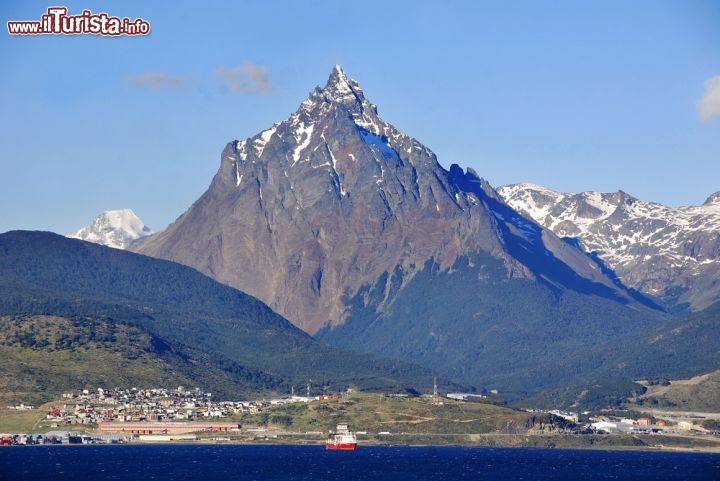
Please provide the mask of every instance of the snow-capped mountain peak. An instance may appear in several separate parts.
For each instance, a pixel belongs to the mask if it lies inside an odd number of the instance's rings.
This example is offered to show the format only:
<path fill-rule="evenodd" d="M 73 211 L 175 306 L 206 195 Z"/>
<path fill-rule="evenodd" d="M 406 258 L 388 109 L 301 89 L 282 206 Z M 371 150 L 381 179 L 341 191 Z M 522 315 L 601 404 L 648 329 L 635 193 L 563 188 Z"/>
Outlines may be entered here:
<path fill-rule="evenodd" d="M 376 179 L 376 184 L 380 185 L 386 180 L 384 174 L 388 163 L 394 165 L 400 156 L 399 151 L 423 153 L 422 158 L 435 156 L 429 150 L 379 117 L 376 106 L 368 100 L 358 82 L 348 77 L 339 65 L 334 65 L 324 88 L 316 87 L 309 96 L 289 118 L 250 138 L 233 142 L 223 156 L 227 160 L 221 176 L 227 184 L 241 189 L 248 186 L 248 180 L 256 174 L 255 170 L 271 158 L 273 163 L 281 160 L 281 176 L 289 178 L 299 171 L 325 172 L 333 179 L 334 189 L 343 197 L 347 195 L 358 177 L 358 163 L 361 158 L 351 152 L 347 139 L 357 139 L 366 146 L 370 155 L 362 157 L 372 165 L 364 167 L 373 171 L 368 174 Z"/>
<path fill-rule="evenodd" d="M 674 208 L 638 199 L 622 191 L 610 193 L 586 192 L 574 194 L 556 192 L 541 186 L 530 184 L 516 184 L 500 187 L 497 191 L 509 205 L 528 214 L 539 223 L 561 236 L 577 239 L 586 252 L 598 257 L 619 276 L 625 284 L 647 294 L 658 297 L 669 304 L 686 303 L 695 308 L 705 307 L 714 297 L 706 295 L 699 296 L 694 290 L 695 285 L 704 286 L 699 279 L 720 271 L 720 192 L 711 195 L 703 205 Z"/>
<path fill-rule="evenodd" d="M 491 187 L 474 172 L 453 164 L 447 172 L 430 149 L 382 119 L 357 82 L 349 78 L 339 66 L 333 67 L 324 88 L 317 87 L 291 116 L 254 136 L 230 142 L 223 151 L 219 169 L 207 192 L 167 230 L 132 245 L 132 250 L 183 262 L 268 302 L 271 307 L 312 334 L 326 324 L 342 324 L 351 311 L 345 306 L 347 295 L 384 278 L 377 302 L 388 303 L 430 260 L 446 270 L 465 254 L 488 253 L 514 278 L 535 279 L 536 271 L 562 285 L 578 282 L 618 298 L 626 296 L 591 259 L 504 204 Z M 576 275 L 564 277 L 570 268 Z"/>
<path fill-rule="evenodd" d="M 141 237 L 151 234 L 152 232 L 131 209 L 123 209 L 119 210 L 113 210 L 104 212 L 96 217 L 89 226 L 83 228 L 67 236 L 71 238 L 76 238 L 104 245 L 115 248 L 124 249 L 128 247 L 131 242 Z"/>
<path fill-rule="evenodd" d="M 380 133 L 382 121 L 378 119 L 377 107 L 366 99 L 364 92 L 357 81 L 348 77 L 339 65 L 335 65 L 324 88 L 317 87 L 302 105 L 296 116 L 302 112 L 315 116 L 321 112 L 327 112 L 335 105 L 341 106 L 344 111 L 348 112 L 357 125 L 367 129 L 376 134 Z"/>
<path fill-rule="evenodd" d="M 334 103 L 343 104 L 347 107 L 353 110 L 360 111 L 364 110 L 369 104 L 365 98 L 363 89 L 359 85 L 357 81 L 348 77 L 339 65 L 335 65 L 332 70 L 324 88 L 317 87 L 311 92 L 309 97 L 301 106 L 302 110 L 310 111 L 319 104 L 327 104 Z"/>
<path fill-rule="evenodd" d="M 339 65 L 335 65 L 333 69 L 326 85 L 323 91 L 328 97 L 337 102 L 356 101 L 360 101 L 364 100 L 363 92 L 358 83 L 354 79 L 349 79 Z"/>

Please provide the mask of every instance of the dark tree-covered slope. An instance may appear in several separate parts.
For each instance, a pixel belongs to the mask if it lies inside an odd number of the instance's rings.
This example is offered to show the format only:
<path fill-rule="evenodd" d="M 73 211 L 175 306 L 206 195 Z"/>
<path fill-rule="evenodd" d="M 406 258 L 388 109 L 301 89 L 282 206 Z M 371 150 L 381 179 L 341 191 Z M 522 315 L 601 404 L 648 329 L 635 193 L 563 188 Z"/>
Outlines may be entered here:
<path fill-rule="evenodd" d="M 190 268 L 173 263 L 43 232 L 14 231 L 0 235 L 0 315 L 52 315 L 69 318 L 80 316 L 115 320 L 138 327 L 169 344 L 180 345 L 209 355 L 218 362 L 260 372 L 273 379 L 272 383 L 317 383 L 338 387 L 351 384 L 367 388 L 399 388 L 428 384 L 431 372 L 400 362 L 354 354 L 324 345 L 291 324 L 257 299 L 215 281 Z"/>

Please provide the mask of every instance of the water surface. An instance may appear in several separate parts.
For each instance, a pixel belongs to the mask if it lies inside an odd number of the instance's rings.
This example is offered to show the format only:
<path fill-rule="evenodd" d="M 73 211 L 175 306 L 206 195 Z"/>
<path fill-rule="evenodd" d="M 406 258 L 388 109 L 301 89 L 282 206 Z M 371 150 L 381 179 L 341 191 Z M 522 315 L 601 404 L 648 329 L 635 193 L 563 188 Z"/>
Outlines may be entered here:
<path fill-rule="evenodd" d="M 331 480 L 335 481 L 470 480 L 484 481 L 505 480 L 677 480 L 720 481 L 720 454 L 634 451 L 610 451 L 512 448 L 406 447 L 361 446 L 354 452 L 327 451 L 321 446 L 203 445 L 14 446 L 0 449 L 0 480 L 80 480 L 150 480 L 297 481 Z"/>

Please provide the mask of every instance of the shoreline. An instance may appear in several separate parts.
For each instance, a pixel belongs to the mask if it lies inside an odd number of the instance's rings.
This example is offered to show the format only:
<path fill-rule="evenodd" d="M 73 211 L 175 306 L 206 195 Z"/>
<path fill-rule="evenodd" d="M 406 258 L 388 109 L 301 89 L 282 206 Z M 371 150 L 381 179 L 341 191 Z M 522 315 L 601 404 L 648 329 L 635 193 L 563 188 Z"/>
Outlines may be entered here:
<path fill-rule="evenodd" d="M 691 452 L 713 454 L 720 454 L 720 437 L 658 435 L 652 436 L 638 436 L 619 434 L 533 434 L 529 435 L 497 433 L 487 433 L 476 435 L 391 435 L 378 438 L 359 439 L 358 449 L 365 447 L 412 447 L 500 449 L 531 449 L 605 451 L 680 452 Z M 219 438 L 198 436 L 194 439 L 132 439 L 114 443 L 52 443 L 33 445 L 24 445 L 2 446 L 7 447 L 28 446 L 32 447 L 55 446 L 111 446 L 115 445 L 136 446 L 171 445 L 300 446 L 316 446 L 321 449 L 325 440 L 315 438 L 309 439 L 296 439 L 300 434 L 263 438 L 255 438 L 236 436 Z M 449 438 L 457 438 L 467 436 L 478 437 L 471 443 L 454 442 Z M 429 437 L 444 436 L 445 442 L 437 443 L 427 442 Z"/>
<path fill-rule="evenodd" d="M 64 402 L 51 403 L 26 411 L 0 411 L 5 415 L 0 430 L 10 443 L 35 441 L 38 435 L 69 443 L 72 437 L 73 444 L 85 443 L 169 444 L 322 445 L 326 439 L 326 433 L 340 423 L 353 426 L 360 446 L 446 446 L 500 448 L 545 448 L 554 449 L 675 451 L 720 453 L 720 435 L 700 429 L 686 430 L 674 425 L 652 432 L 601 433 L 546 412 L 533 412 L 510 408 L 493 403 L 467 403 L 459 401 L 447 401 L 438 406 L 423 398 L 403 399 L 376 394 L 356 392 L 346 398 L 263 406 L 262 412 L 250 412 L 201 421 L 165 422 L 142 421 L 95 423 L 76 423 L 82 413 L 75 412 L 82 408 L 97 412 L 118 409 L 90 402 L 62 405 L 60 409 L 67 411 L 68 423 L 44 413 L 58 411 L 53 406 Z M 148 407 L 147 417 L 159 414 Z M 140 412 L 140 406 L 133 406 L 134 411 Z M 128 412 L 122 411 L 121 416 L 130 416 Z"/>
<path fill-rule="evenodd" d="M 694 453 L 714 455 L 720 455 L 720 447 L 713 448 L 670 446 L 633 446 L 629 445 L 619 446 L 598 445 L 590 446 L 569 446 L 501 445 L 431 444 L 420 443 L 400 444 L 364 443 L 359 445 L 357 449 L 361 451 L 364 447 L 381 448 L 441 448 L 485 449 L 530 450 L 585 451 L 633 452 L 680 453 Z M 66 443 L 30 445 L 3 446 L 0 450 L 4 448 L 32 447 L 41 449 L 45 447 L 81 447 L 96 446 L 100 447 L 125 446 L 186 446 L 195 445 L 200 446 L 207 445 L 289 447 L 313 446 L 322 451 L 326 451 L 323 447 L 323 443 L 254 442 L 236 441 L 224 441 L 202 440 L 173 441 L 135 441 L 116 443 L 70 444 Z"/>

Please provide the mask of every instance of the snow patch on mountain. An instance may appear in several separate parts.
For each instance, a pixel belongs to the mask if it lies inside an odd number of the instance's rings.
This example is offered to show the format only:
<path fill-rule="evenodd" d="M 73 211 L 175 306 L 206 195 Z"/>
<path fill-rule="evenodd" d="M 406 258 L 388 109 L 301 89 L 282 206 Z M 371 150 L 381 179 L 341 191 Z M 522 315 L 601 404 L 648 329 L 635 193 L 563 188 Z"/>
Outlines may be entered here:
<path fill-rule="evenodd" d="M 669 295 L 669 291 L 690 290 L 696 278 L 708 273 L 708 267 L 720 268 L 720 193 L 713 194 L 703 205 L 674 208 L 637 199 L 621 191 L 613 193 L 586 192 L 580 193 L 561 193 L 534 184 L 524 183 L 500 187 L 497 191 L 507 203 L 517 210 L 524 212 L 559 236 L 577 239 L 585 251 L 597 256 L 612 269 L 624 283 L 645 293 L 661 297 Z"/>
<path fill-rule="evenodd" d="M 130 208 L 121 210 L 113 210 L 104 212 L 96 217 L 90 225 L 66 236 L 100 244 L 119 249 L 125 249 L 135 240 L 153 233 Z"/>
<path fill-rule="evenodd" d="M 294 164 L 300 160 L 301 154 L 303 150 L 307 148 L 311 141 L 314 128 L 313 124 L 306 125 L 305 123 L 301 122 L 298 127 L 294 134 L 295 139 L 297 147 L 294 150 L 292 156 Z"/>
<path fill-rule="evenodd" d="M 335 65 L 324 88 L 316 87 L 289 118 L 250 138 L 234 141 L 234 151 L 226 157 L 232 166 L 235 186 L 241 188 L 247 186 L 243 182 L 246 167 L 241 165 L 245 161 L 254 164 L 276 156 L 278 152 L 267 152 L 266 147 L 276 137 L 282 147 L 282 153 L 288 161 L 285 173 L 303 169 L 303 164 L 309 163 L 313 169 L 325 169 L 337 185 L 339 194 L 344 197 L 348 194 L 348 188 L 343 182 L 344 170 L 356 160 L 354 154 L 346 153 L 347 147 L 326 141 L 333 133 L 327 131 L 328 125 L 321 127 L 316 124 L 316 119 L 328 117 L 331 111 L 342 112 L 351 119 L 365 144 L 377 158 L 379 175 L 373 175 L 378 186 L 384 181 L 384 162 L 400 162 L 399 145 L 405 145 L 408 154 L 413 148 L 435 157 L 428 149 L 393 126 L 379 118 L 376 106 L 367 100 L 357 81 L 348 77 L 339 65 Z M 408 155 L 406 161 L 412 165 L 412 156 Z"/>
<path fill-rule="evenodd" d="M 262 132 L 255 138 L 253 142 L 253 146 L 255 150 L 258 157 L 262 155 L 265 146 L 275 132 L 277 127 L 277 124 L 272 127 Z"/>

